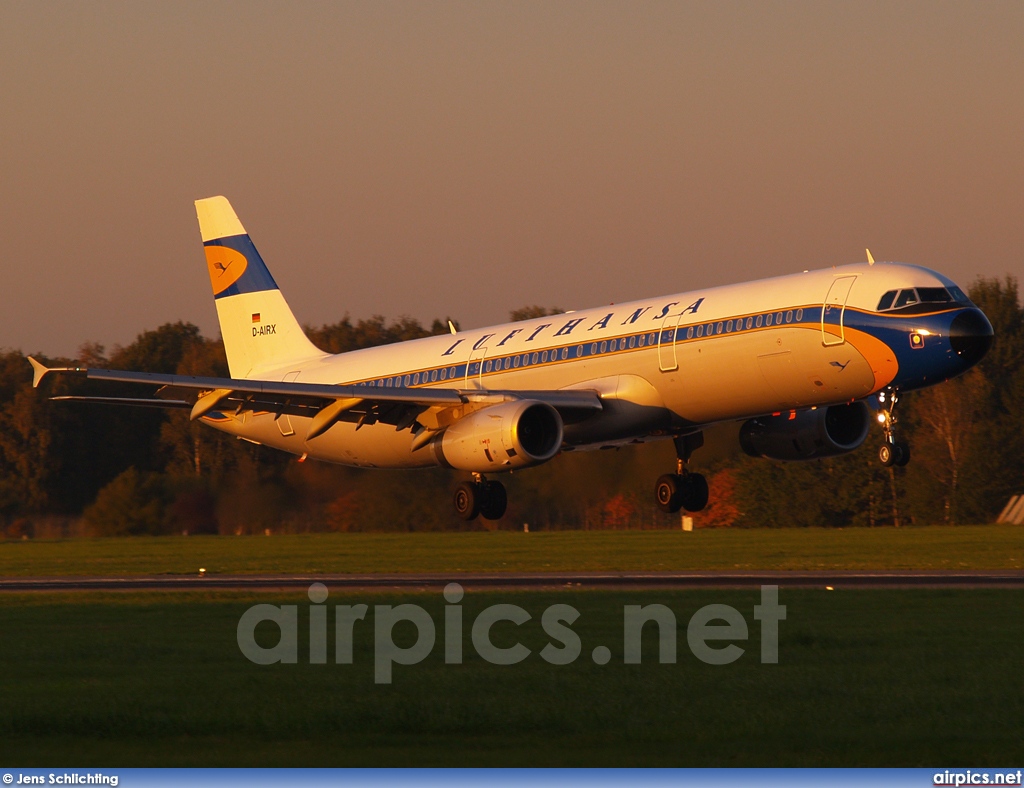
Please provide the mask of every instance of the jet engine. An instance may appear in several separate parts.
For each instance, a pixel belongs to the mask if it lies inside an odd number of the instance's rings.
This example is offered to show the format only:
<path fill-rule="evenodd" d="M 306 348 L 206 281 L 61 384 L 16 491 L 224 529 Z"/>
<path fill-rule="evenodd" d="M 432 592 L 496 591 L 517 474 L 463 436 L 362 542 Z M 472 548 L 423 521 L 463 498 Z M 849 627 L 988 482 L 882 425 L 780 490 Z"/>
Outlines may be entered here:
<path fill-rule="evenodd" d="M 563 425 L 561 417 L 553 407 L 543 402 L 531 400 L 518 400 L 490 406 L 474 412 L 453 423 L 432 444 L 439 463 L 444 466 L 475 472 L 493 472 L 534 466 L 550 460 L 560 450 L 563 439 Z"/>
<path fill-rule="evenodd" d="M 749 420 L 740 428 L 740 445 L 748 455 L 786 461 L 815 459 L 843 454 L 858 448 L 867 437 L 871 420 L 870 411 L 864 402 L 850 403 Z"/>

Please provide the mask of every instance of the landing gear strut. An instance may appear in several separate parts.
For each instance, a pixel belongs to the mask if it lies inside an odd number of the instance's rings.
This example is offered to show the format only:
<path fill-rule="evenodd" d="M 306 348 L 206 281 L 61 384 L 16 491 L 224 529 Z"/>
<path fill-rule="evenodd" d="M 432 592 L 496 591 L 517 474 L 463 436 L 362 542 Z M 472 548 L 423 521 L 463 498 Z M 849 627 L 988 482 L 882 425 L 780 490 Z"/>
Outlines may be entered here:
<path fill-rule="evenodd" d="M 882 465 L 886 467 L 896 466 L 901 467 L 906 466 L 910 459 L 910 448 L 908 442 L 896 440 L 895 433 L 895 427 L 897 420 L 895 409 L 899 399 L 899 392 L 893 389 L 879 392 L 879 400 L 881 404 L 880 417 L 884 437 L 884 441 L 878 452 L 879 459 Z"/>
<path fill-rule="evenodd" d="M 468 521 L 473 520 L 478 514 L 489 520 L 499 520 L 504 514 L 507 507 L 507 495 L 504 486 L 499 482 L 485 480 L 481 474 L 474 473 L 474 481 L 465 481 L 458 484 L 455 489 L 453 501 L 456 514 L 461 518 Z"/>
<path fill-rule="evenodd" d="M 686 466 L 693 451 L 703 446 L 703 434 L 699 432 L 694 434 L 677 437 L 674 441 L 677 455 L 677 474 L 666 474 L 659 477 L 655 489 L 656 504 L 660 510 L 667 513 L 676 513 L 682 508 L 694 513 L 703 510 L 708 503 L 709 491 L 707 481 L 703 475 L 689 472 Z"/>

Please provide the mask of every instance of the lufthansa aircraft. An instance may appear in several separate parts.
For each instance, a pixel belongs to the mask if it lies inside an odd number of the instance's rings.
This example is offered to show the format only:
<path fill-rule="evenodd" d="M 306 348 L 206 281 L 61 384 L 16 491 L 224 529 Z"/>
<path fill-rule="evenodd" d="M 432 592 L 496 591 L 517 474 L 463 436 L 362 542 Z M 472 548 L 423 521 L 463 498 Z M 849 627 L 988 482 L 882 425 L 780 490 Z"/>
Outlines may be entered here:
<path fill-rule="evenodd" d="M 851 452 L 865 441 L 874 409 L 885 433 L 879 456 L 883 465 L 906 464 L 910 448 L 896 437 L 894 410 L 902 392 L 942 382 L 966 371 L 985 355 L 994 336 L 988 319 L 949 278 L 916 265 L 868 262 L 539 318 L 335 355 L 324 354 L 309 341 L 227 199 L 215 196 L 195 203 L 231 378 L 221 379 L 82 368 L 49 369 L 32 358 L 36 385 L 50 372 L 158 386 L 154 398 L 74 397 L 57 398 L 190 409 L 191 418 L 246 440 L 310 458 L 370 468 L 449 467 L 471 472 L 474 479 L 457 486 L 453 503 L 460 517 L 498 519 L 506 509 L 505 487 L 483 475 L 540 465 L 561 453 L 671 438 L 678 453 L 676 472 L 659 477 L 655 491 L 658 506 L 665 512 L 700 511 L 709 500 L 706 479 L 686 469 L 691 453 L 703 444 L 702 429 L 719 422 L 742 421 L 740 444 L 749 454 L 782 460 L 805 460 Z"/>

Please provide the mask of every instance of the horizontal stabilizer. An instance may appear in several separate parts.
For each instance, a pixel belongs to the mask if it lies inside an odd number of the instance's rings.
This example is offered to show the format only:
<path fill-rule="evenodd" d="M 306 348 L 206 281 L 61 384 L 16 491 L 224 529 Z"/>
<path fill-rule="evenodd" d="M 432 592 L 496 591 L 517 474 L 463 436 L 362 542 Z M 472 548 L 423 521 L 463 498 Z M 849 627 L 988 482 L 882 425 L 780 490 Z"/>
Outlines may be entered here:
<path fill-rule="evenodd" d="M 45 376 L 52 372 L 59 373 L 72 374 L 76 373 L 85 375 L 86 371 L 84 368 L 71 367 L 59 368 L 49 368 L 30 355 L 27 359 L 30 363 L 33 369 L 33 387 L 37 388 Z"/>
<path fill-rule="evenodd" d="M 86 402 L 96 404 L 114 405 L 171 409 L 188 409 L 193 406 L 190 402 L 182 400 L 174 400 L 154 398 L 136 398 L 85 396 L 64 395 L 50 398 L 54 401 L 67 401 Z"/>

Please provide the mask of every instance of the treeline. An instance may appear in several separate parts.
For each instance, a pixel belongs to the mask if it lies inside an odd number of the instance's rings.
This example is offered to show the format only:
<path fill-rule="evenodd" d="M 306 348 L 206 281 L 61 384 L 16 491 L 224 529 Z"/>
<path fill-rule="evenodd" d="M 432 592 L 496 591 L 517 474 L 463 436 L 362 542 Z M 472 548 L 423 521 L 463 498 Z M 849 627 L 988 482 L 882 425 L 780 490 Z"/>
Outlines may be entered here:
<path fill-rule="evenodd" d="M 541 467 L 505 476 L 510 509 L 497 525 L 479 521 L 466 525 L 451 514 L 450 490 L 461 474 L 444 470 L 370 471 L 307 461 L 238 440 L 190 420 L 187 412 L 50 401 L 53 395 L 98 393 L 93 383 L 75 377 L 55 377 L 33 390 L 31 370 L 20 350 L 0 353 L 0 524 L 6 537 L 388 530 L 432 530 L 492 527 L 530 529 L 679 528 L 679 518 L 658 513 L 653 502 L 653 480 L 675 466 L 670 442 L 605 451 L 566 454 Z M 969 294 L 991 319 L 997 336 L 991 351 L 976 369 L 956 380 L 905 396 L 898 411 L 902 436 L 911 441 L 913 458 L 907 468 L 882 468 L 876 458 L 881 432 L 875 429 L 862 448 L 844 457 L 803 463 L 782 463 L 748 458 L 739 451 L 735 425 L 709 430 L 705 448 L 695 454 L 694 467 L 708 475 L 712 491 L 709 509 L 693 517 L 697 526 L 869 526 L 992 521 L 1010 494 L 1024 492 L 1024 322 L 1016 280 L 977 280 Z M 95 343 L 83 344 L 76 359 L 42 358 L 43 362 L 193 375 L 228 376 L 221 341 L 204 338 L 195 325 L 175 322 L 141 334 L 132 344 L 109 352 Z M 306 329 L 315 345 L 335 353 L 449 332 L 448 321 L 435 320 L 429 328 L 407 317 L 390 323 L 380 316 Z M 101 392 L 116 396 L 150 396 L 151 389 L 108 385 Z M 515 320 L 561 311 L 528 306 L 511 314 Z"/>

